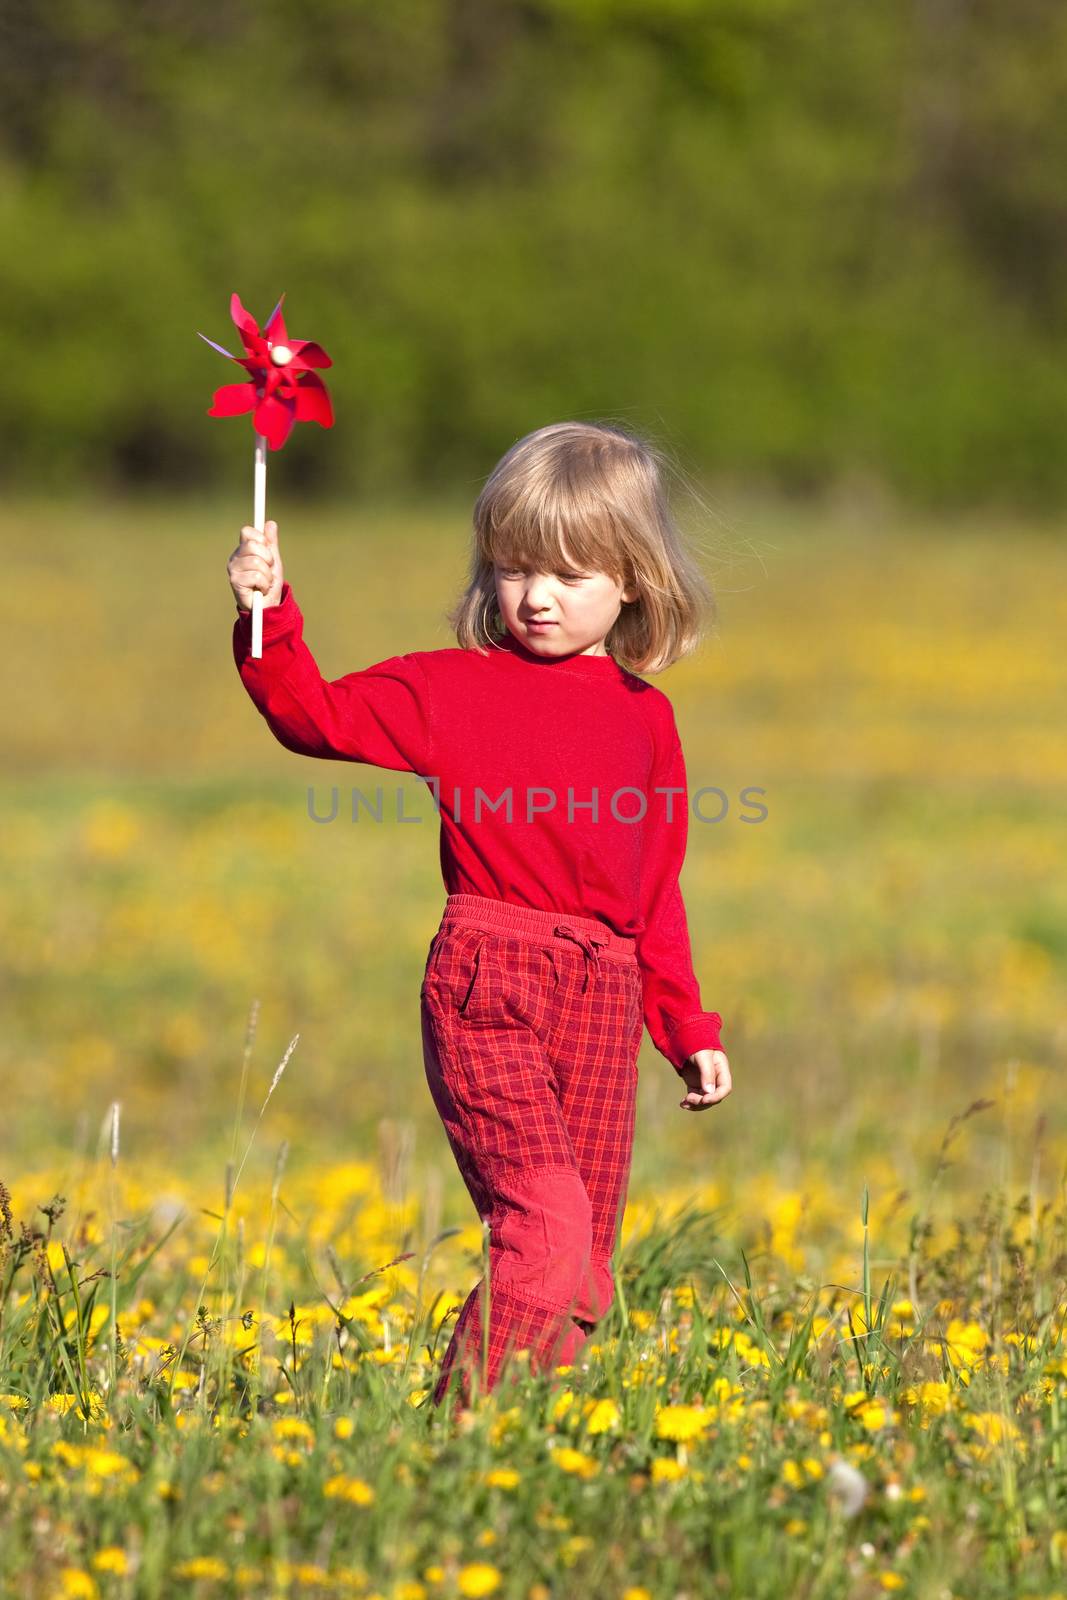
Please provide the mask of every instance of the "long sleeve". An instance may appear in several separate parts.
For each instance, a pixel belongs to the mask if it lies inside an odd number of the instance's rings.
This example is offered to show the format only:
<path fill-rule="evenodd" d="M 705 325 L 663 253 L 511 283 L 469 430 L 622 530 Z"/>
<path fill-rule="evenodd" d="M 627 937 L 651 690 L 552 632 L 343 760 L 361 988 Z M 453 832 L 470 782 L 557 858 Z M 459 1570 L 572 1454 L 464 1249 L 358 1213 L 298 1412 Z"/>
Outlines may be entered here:
<path fill-rule="evenodd" d="M 655 1046 L 680 1072 L 687 1058 L 700 1049 L 722 1049 L 719 1032 L 722 1020 L 718 1013 L 702 1010 L 698 983 L 694 974 L 686 911 L 679 882 L 688 839 L 688 800 L 685 761 L 672 716 L 663 737 L 669 741 L 666 752 L 656 760 L 648 798 L 647 825 L 641 864 L 641 908 L 644 928 L 637 938 L 637 954 L 642 973 L 644 1022 Z M 664 788 L 676 791 L 672 795 L 655 792 Z"/>
<path fill-rule="evenodd" d="M 303 618 L 287 581 L 278 604 L 263 608 L 263 654 L 258 660 L 251 656 L 251 612 L 240 607 L 233 628 L 233 656 L 245 689 L 281 744 L 298 754 L 356 761 L 383 768 L 430 775 L 432 750 L 429 684 L 416 653 L 395 656 L 329 682 L 324 680 L 303 638 Z"/>

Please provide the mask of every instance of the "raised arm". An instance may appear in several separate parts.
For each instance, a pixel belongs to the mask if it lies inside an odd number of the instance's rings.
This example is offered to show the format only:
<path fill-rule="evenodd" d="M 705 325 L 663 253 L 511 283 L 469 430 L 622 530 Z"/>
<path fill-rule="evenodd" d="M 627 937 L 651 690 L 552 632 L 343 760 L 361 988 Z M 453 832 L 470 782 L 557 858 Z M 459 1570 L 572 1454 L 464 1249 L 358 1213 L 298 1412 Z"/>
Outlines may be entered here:
<path fill-rule="evenodd" d="M 642 971 L 644 1021 L 655 1047 L 680 1072 L 686 1060 L 699 1049 L 722 1049 L 719 1032 L 722 1021 L 719 1013 L 704 1011 L 693 967 L 686 911 L 679 882 L 688 839 L 688 799 L 685 763 L 672 714 L 663 730 L 650 788 L 641 873 L 643 932 L 637 936 L 636 954 Z"/>
<path fill-rule="evenodd" d="M 433 773 L 429 685 L 417 652 L 395 656 L 331 681 L 324 680 L 303 637 L 303 618 L 288 582 L 284 582 L 278 604 L 265 606 L 263 614 L 263 655 L 258 659 L 251 656 L 251 611 L 239 606 L 233 630 L 233 654 L 243 685 L 280 743 L 296 753 L 327 759 L 344 759 L 425 776 Z"/>

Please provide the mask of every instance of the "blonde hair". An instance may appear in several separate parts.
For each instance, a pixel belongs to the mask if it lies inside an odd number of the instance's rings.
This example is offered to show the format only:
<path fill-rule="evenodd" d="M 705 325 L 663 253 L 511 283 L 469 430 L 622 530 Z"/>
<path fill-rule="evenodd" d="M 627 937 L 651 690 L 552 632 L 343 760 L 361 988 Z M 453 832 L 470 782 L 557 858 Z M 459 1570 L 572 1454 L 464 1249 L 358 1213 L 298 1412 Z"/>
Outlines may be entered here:
<path fill-rule="evenodd" d="M 607 572 L 626 586 L 636 585 L 639 598 L 624 605 L 604 644 L 621 666 L 635 672 L 658 673 L 695 649 L 716 617 L 716 604 L 708 581 L 682 537 L 669 506 L 665 485 L 669 463 L 658 447 L 620 427 L 608 424 L 567 421 L 544 426 L 517 440 L 492 470 L 474 507 L 471 564 L 467 588 L 446 618 L 462 648 L 482 650 L 496 645 L 506 632 L 497 606 L 494 565 L 528 564 L 539 571 L 555 571 L 568 560 L 587 570 Z"/>

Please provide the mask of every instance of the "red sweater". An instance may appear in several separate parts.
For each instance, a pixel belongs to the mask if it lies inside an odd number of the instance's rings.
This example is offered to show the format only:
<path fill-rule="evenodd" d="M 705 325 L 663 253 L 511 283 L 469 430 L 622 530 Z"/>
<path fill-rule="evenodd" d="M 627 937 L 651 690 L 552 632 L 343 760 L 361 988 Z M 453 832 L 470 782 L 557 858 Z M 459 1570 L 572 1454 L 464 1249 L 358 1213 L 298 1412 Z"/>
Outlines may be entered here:
<path fill-rule="evenodd" d="M 263 657 L 251 658 L 251 612 L 239 608 L 233 631 L 233 654 L 244 686 L 280 743 L 296 753 L 413 773 L 429 781 L 440 815 L 440 862 L 446 891 L 483 896 L 529 907 L 600 918 L 618 933 L 634 936 L 642 976 L 644 1021 L 656 1049 L 678 1069 L 698 1049 L 720 1049 L 720 1015 L 702 1010 L 679 879 L 689 833 L 686 770 L 671 703 L 663 692 L 623 668 L 609 655 L 542 658 L 508 634 L 487 656 L 458 647 L 408 652 L 326 682 L 303 638 L 303 616 L 286 581 L 279 604 L 263 609 Z"/>

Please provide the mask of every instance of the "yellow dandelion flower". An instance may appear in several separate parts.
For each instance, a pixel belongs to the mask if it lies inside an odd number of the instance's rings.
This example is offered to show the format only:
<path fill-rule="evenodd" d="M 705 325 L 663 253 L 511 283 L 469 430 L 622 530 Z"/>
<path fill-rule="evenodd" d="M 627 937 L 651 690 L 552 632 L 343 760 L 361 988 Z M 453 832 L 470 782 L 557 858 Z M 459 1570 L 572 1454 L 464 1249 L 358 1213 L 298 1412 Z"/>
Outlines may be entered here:
<path fill-rule="evenodd" d="M 904 1338 L 913 1335 L 916 1330 L 916 1324 L 910 1316 L 889 1316 L 886 1321 L 886 1331 L 891 1337 Z"/>
<path fill-rule="evenodd" d="M 4 1413 L 0 1412 L 0 1440 L 9 1444 L 16 1450 L 23 1454 L 28 1448 L 28 1439 L 19 1427 Z"/>
<path fill-rule="evenodd" d="M 67 1600 L 98 1600 L 99 1588 L 91 1574 L 83 1569 L 67 1566 L 62 1569 L 60 1576 L 60 1593 Z"/>
<path fill-rule="evenodd" d="M 878 1574 L 878 1582 L 881 1588 L 888 1590 L 899 1590 L 906 1586 L 906 1579 L 898 1573 L 888 1571 Z"/>
<path fill-rule="evenodd" d="M 905 1391 L 904 1397 L 910 1405 L 918 1405 L 924 1411 L 940 1414 L 946 1410 L 951 1403 L 951 1394 L 948 1384 L 942 1380 L 930 1380 L 916 1386 L 910 1386 Z"/>
<path fill-rule="evenodd" d="M 622 1600 L 652 1600 L 652 1596 L 650 1591 L 643 1587 L 638 1586 L 634 1586 L 626 1589 L 623 1593 Z"/>
<path fill-rule="evenodd" d="M 656 1437 L 678 1441 L 684 1441 L 700 1436 L 712 1419 L 712 1412 L 701 1406 L 677 1405 L 659 1406 L 656 1415 Z"/>
<path fill-rule="evenodd" d="M 57 1392 L 46 1397 L 45 1404 L 52 1412 L 62 1415 L 81 1408 L 81 1401 L 76 1394 Z M 107 1418 L 106 1406 L 101 1396 L 94 1391 L 88 1397 L 91 1421 L 101 1421 Z"/>
<path fill-rule="evenodd" d="M 975 1321 L 966 1322 L 959 1318 L 952 1318 L 949 1322 L 944 1343 L 956 1364 L 974 1365 L 990 1342 L 988 1333 Z M 932 1348 L 938 1349 L 936 1342 Z"/>
<path fill-rule="evenodd" d="M 174 1576 L 195 1579 L 226 1579 L 229 1575 L 229 1569 L 226 1563 L 217 1557 L 211 1556 L 197 1556 L 177 1564 L 172 1570 Z"/>
<path fill-rule="evenodd" d="M 271 1432 L 277 1438 L 287 1440 L 299 1439 L 309 1443 L 314 1441 L 315 1434 L 313 1429 L 305 1420 L 295 1417 L 281 1417 L 273 1420 L 271 1424 Z"/>
<path fill-rule="evenodd" d="M 485 1480 L 487 1485 L 509 1490 L 515 1488 L 521 1480 L 519 1473 L 512 1468 L 495 1468 L 486 1473 Z"/>
<path fill-rule="evenodd" d="M 125 1575 L 128 1570 L 128 1561 L 124 1548 L 117 1546 L 108 1546 L 102 1548 L 95 1553 L 92 1559 L 92 1566 L 99 1571 L 121 1575 Z"/>
<path fill-rule="evenodd" d="M 687 1475 L 688 1468 L 680 1462 L 671 1458 L 655 1458 L 652 1463 L 651 1476 L 653 1482 L 665 1482 L 676 1481 Z"/>
<path fill-rule="evenodd" d="M 343 1440 L 349 1439 L 353 1434 L 355 1430 L 355 1425 L 354 1420 L 350 1417 L 340 1417 L 336 1419 L 334 1426 L 334 1434 L 336 1438 Z"/>
<path fill-rule="evenodd" d="M 327 1479 L 323 1487 L 323 1494 L 329 1498 L 340 1498 L 354 1504 L 369 1505 L 375 1501 L 375 1490 L 362 1479 L 340 1474 Z"/>
<path fill-rule="evenodd" d="M 807 1457 L 800 1461 L 788 1459 L 782 1463 L 782 1477 L 793 1488 L 803 1487 L 806 1483 L 823 1477 L 824 1471 L 822 1463 L 814 1457 Z"/>
<path fill-rule="evenodd" d="M 570 1567 L 574 1565 L 580 1557 L 593 1547 L 593 1541 L 591 1537 L 584 1535 L 575 1535 L 562 1543 L 559 1553 L 564 1566 Z"/>
<path fill-rule="evenodd" d="M 135 1465 L 117 1452 L 100 1449 L 89 1449 L 85 1459 L 85 1467 L 90 1477 L 107 1478 L 122 1476 L 134 1481 L 140 1476 Z"/>
<path fill-rule="evenodd" d="M 964 1415 L 963 1420 L 964 1424 L 976 1431 L 986 1443 L 993 1444 L 1020 1438 L 1020 1430 L 1012 1420 L 998 1412 L 985 1412 Z"/>
<path fill-rule="evenodd" d="M 720 1404 L 728 1400 L 744 1399 L 745 1392 L 742 1387 L 722 1375 L 714 1379 L 711 1386 L 712 1395 Z M 810 1406 L 804 1405 L 803 1414 L 805 1414 L 810 1410 Z"/>
<path fill-rule="evenodd" d="M 492 1565 L 481 1563 L 469 1563 L 460 1568 L 458 1575 L 458 1586 L 461 1594 L 470 1597 L 486 1596 L 494 1592 L 501 1582 L 499 1570 Z"/>
<path fill-rule="evenodd" d="M 865 1390 L 854 1390 L 842 1397 L 848 1414 L 857 1420 L 869 1431 L 877 1431 L 897 1420 L 896 1413 L 882 1400 L 870 1397 Z"/>
<path fill-rule="evenodd" d="M 572 1391 L 564 1388 L 550 1407 L 549 1415 L 552 1420 L 557 1421 L 564 1417 L 575 1401 L 575 1397 Z"/>
<path fill-rule="evenodd" d="M 600 1434 L 618 1426 L 621 1419 L 621 1411 L 613 1399 L 607 1398 L 597 1401 L 591 1402 L 586 1418 L 586 1429 L 591 1434 Z"/>
<path fill-rule="evenodd" d="M 599 1470 L 598 1463 L 581 1451 L 568 1447 L 559 1447 L 552 1452 L 552 1458 L 563 1471 L 583 1477 L 593 1477 Z"/>

